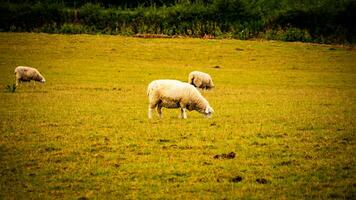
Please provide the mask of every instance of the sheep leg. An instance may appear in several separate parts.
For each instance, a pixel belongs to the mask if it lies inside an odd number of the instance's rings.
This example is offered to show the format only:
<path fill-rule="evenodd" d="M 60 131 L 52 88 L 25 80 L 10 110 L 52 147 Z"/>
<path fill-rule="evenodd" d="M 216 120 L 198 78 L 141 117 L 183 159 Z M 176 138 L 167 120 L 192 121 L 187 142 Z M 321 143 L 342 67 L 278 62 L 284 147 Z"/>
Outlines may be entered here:
<path fill-rule="evenodd" d="M 186 109 L 181 107 L 180 109 L 181 113 L 180 114 L 180 118 L 185 119 L 187 118 Z"/>
<path fill-rule="evenodd" d="M 157 106 L 157 112 L 160 119 L 162 119 L 162 107 L 159 103 Z"/>
<path fill-rule="evenodd" d="M 148 118 L 151 119 L 152 119 L 152 114 L 154 109 L 155 108 L 150 105 L 149 106 L 148 111 Z"/>

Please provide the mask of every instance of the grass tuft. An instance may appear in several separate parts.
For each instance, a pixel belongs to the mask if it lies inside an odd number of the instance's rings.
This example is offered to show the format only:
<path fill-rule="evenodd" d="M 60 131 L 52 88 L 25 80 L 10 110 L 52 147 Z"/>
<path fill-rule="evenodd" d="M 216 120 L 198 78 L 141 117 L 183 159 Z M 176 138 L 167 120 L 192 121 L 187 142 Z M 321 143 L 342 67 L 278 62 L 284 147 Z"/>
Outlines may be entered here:
<path fill-rule="evenodd" d="M 11 84 L 13 85 L 6 85 L 5 89 L 6 91 L 11 93 L 15 93 L 15 92 L 17 88 L 16 84 Z"/>

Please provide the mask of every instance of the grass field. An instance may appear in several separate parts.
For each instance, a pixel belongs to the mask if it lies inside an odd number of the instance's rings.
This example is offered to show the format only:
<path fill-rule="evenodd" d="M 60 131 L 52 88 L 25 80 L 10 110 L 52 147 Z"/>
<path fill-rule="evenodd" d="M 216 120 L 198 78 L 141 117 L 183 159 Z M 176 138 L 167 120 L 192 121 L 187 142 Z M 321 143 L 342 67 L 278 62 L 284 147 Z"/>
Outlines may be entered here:
<path fill-rule="evenodd" d="M 191 39 L 145 39 L 98 35 L 54 35 L 23 33 L 0 33 L 0 199 L 197 199 L 356 199 L 356 151 L 355 147 L 356 91 L 356 50 L 348 47 L 266 41 L 215 40 Z M 179 110 L 163 109 L 163 119 L 159 120 L 156 114 L 152 120 L 147 119 L 148 100 L 146 94 L 147 83 L 155 79 L 167 78 L 186 81 L 188 73 L 193 70 L 207 71 L 213 77 L 216 88 L 202 92 L 215 110 L 213 117 L 208 119 L 196 112 L 188 112 L 188 120 L 178 119 Z M 18 65 L 28 65 L 38 68 L 47 80 L 46 84 L 23 84 L 13 93 L 4 88 L 14 83 L 14 68 Z M 227 156 L 233 151 L 237 156 Z"/>

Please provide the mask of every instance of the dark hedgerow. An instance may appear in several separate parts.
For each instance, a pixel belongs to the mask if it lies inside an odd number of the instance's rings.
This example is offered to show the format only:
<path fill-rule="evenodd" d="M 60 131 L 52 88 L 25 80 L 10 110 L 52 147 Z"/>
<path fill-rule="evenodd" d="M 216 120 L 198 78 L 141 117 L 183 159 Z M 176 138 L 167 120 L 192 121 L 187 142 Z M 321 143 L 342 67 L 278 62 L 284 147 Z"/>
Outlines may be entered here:
<path fill-rule="evenodd" d="M 63 33 L 69 34 L 88 33 L 93 34 L 97 33 L 131 35 L 139 33 L 144 34 L 186 35 L 193 37 L 201 37 L 208 35 L 215 37 L 225 37 L 243 39 L 256 38 L 256 37 L 289 41 L 319 42 L 356 43 L 356 29 L 352 20 L 356 18 L 356 2 L 351 0 L 339 1 L 323 0 L 306 4 L 284 0 L 278 1 L 266 1 L 258 0 L 254 1 L 242 0 L 211 0 L 201 1 L 197 0 L 165 1 L 95 1 L 99 4 L 93 4 L 88 1 L 83 1 L 79 3 L 68 1 L 64 4 L 57 1 L 17 0 L 12 2 L 0 0 L 0 31 L 30 32 Z"/>

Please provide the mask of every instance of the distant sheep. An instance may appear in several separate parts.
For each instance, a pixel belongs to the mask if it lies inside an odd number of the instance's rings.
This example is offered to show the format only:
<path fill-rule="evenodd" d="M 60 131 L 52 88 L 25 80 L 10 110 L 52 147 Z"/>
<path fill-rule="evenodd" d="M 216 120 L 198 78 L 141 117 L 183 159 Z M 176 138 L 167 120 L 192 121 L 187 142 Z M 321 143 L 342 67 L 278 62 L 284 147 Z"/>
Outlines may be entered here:
<path fill-rule="evenodd" d="M 188 77 L 188 83 L 198 88 L 205 89 L 210 89 L 214 88 L 214 84 L 210 75 L 206 73 L 198 71 L 194 71 L 190 73 Z"/>
<path fill-rule="evenodd" d="M 148 118 L 151 119 L 153 110 L 157 107 L 157 111 L 160 118 L 162 118 L 162 107 L 169 108 L 180 108 L 181 113 L 179 117 L 184 119 L 187 118 L 186 109 L 190 111 L 195 110 L 209 118 L 214 111 L 210 106 L 208 102 L 200 93 L 195 87 L 187 83 L 175 80 L 156 80 L 151 82 L 148 86 L 147 92 L 149 99 Z"/>
<path fill-rule="evenodd" d="M 37 81 L 43 83 L 45 83 L 45 79 L 40 73 L 37 69 L 29 67 L 23 66 L 19 66 L 15 68 L 16 83 L 16 87 L 19 83 L 24 82 L 29 82 L 32 80 Z"/>

